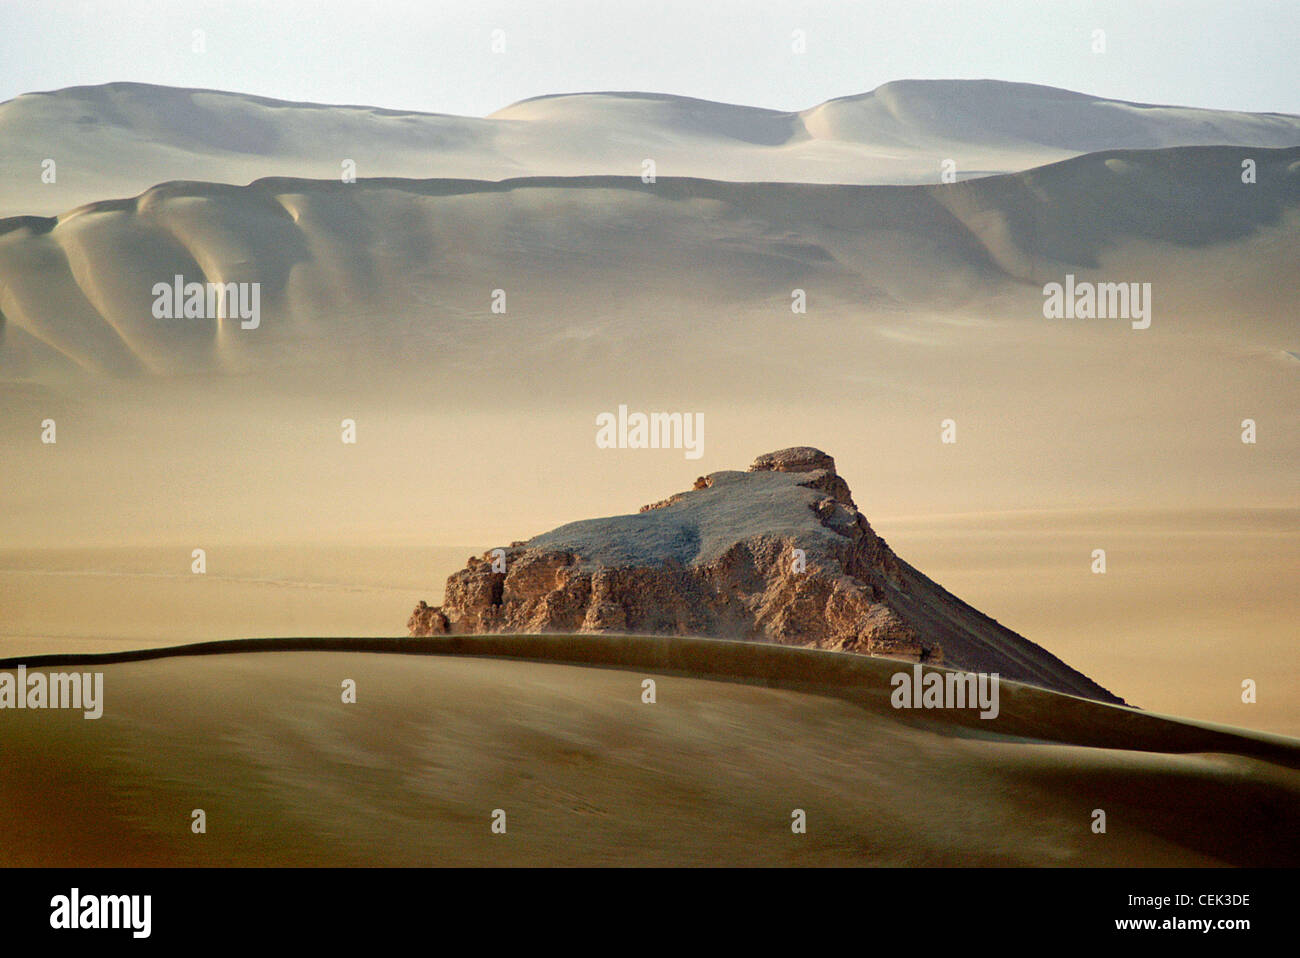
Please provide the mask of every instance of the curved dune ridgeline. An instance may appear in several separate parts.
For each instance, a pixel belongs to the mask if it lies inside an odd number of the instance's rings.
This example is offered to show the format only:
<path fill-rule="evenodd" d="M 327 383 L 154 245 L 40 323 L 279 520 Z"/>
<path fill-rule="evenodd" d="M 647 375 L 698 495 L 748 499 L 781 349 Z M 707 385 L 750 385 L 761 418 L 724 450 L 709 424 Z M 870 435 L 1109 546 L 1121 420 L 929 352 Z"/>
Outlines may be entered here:
<path fill-rule="evenodd" d="M 8 773 L 0 784 L 0 813 L 16 825 L 0 856 L 6 864 L 694 864 L 1271 864 L 1294 860 L 1300 746 L 1288 739 L 1210 728 L 1004 682 L 999 717 L 988 721 L 950 711 L 902 711 L 889 706 L 889 676 L 909 663 L 757 644 L 638 636 L 494 635 L 423 640 L 289 639 L 232 641 L 99 656 L 41 656 L 25 661 L 33 669 L 104 671 L 104 717 L 93 721 L 65 711 L 9 711 L 3 715 Z M 489 832 L 490 815 L 500 807 L 509 818 L 505 837 Z M 1092 834 L 1090 815 L 1098 807 L 1108 814 L 1107 834 Z M 806 836 L 789 830 L 795 807 L 809 817 Z M 189 831 L 194 808 L 206 812 L 207 833 Z M 340 701 L 343 679 L 356 681 L 356 704 Z M 641 701 L 646 677 L 656 680 L 656 703 Z"/>
<path fill-rule="evenodd" d="M 1024 170 L 1087 152 L 1227 144 L 1276 148 L 1300 145 L 1300 117 L 1131 103 L 1042 86 L 986 80 L 925 81 L 903 80 L 794 113 L 650 92 L 599 92 L 542 96 L 507 106 L 484 118 L 356 106 L 289 102 L 244 94 L 121 82 L 21 95 L 0 105 L 0 215 L 61 212 L 89 201 L 136 194 L 155 184 L 183 178 L 241 184 L 269 174 L 337 179 L 344 157 L 355 162 L 360 177 L 473 177 L 496 180 L 522 176 L 635 175 L 645 157 L 656 157 L 660 174 L 740 181 L 775 180 L 827 183 L 917 184 L 935 182 L 938 158 L 953 157 L 960 179 Z M 58 188 L 29 189 L 27 174 L 46 157 L 58 157 Z"/>
<path fill-rule="evenodd" d="M 870 708 L 889 709 L 890 675 L 912 669 L 912 662 L 771 644 L 720 639 L 598 634 L 490 634 L 434 637 L 368 638 L 303 637 L 226 640 L 92 654 L 55 653 L 0 660 L 0 669 L 11 669 L 22 663 L 31 669 L 84 670 L 106 665 L 239 653 L 304 652 L 346 652 L 503 658 L 542 663 L 639 670 L 798 691 L 840 698 Z M 903 718 L 918 714 L 947 723 L 993 733 L 1097 747 L 1159 752 L 1221 752 L 1255 756 L 1293 768 L 1300 768 L 1300 742 L 1285 737 L 1182 720 L 1003 680 L 1000 715 L 993 724 L 963 712 L 896 713 Z M 922 672 L 952 670 L 925 665 Z"/>

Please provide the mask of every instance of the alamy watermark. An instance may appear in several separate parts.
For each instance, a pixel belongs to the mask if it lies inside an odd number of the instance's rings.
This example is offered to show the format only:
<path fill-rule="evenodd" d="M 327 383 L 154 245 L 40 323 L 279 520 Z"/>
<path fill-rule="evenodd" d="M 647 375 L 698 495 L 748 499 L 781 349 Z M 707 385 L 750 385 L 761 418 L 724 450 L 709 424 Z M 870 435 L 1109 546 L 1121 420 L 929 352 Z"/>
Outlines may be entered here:
<path fill-rule="evenodd" d="M 1129 319 L 1133 329 L 1148 329 L 1151 322 L 1152 286 L 1150 282 L 1093 283 L 1088 281 L 1076 282 L 1074 274 L 1067 274 L 1064 283 L 1050 282 L 1043 287 L 1043 316 L 1050 319 L 1099 318 Z"/>
<path fill-rule="evenodd" d="M 239 318 L 241 329 L 257 329 L 260 324 L 260 282 L 238 282 L 214 283 L 185 282 L 182 274 L 175 274 L 172 283 L 160 282 L 153 285 L 151 292 L 154 297 L 152 315 L 159 319 L 193 318 L 198 319 L 218 319 Z"/>
<path fill-rule="evenodd" d="M 143 939 L 151 936 L 151 895 L 82 895 L 78 888 L 73 887 L 68 895 L 55 895 L 50 902 L 51 910 L 50 927 L 57 930 L 96 929 L 124 929 L 132 931 L 133 938 Z"/>
<path fill-rule="evenodd" d="M 103 673 L 27 672 L 26 665 L 18 665 L 15 672 L 0 672 L 0 709 L 82 709 L 84 719 L 99 719 L 103 712 Z"/>
<path fill-rule="evenodd" d="M 923 673 L 921 665 L 913 665 L 911 672 L 896 672 L 891 677 L 890 684 L 895 688 L 890 697 L 891 705 L 896 709 L 980 709 L 980 719 L 995 719 L 999 713 L 999 673 L 981 673 L 931 670 Z"/>
<path fill-rule="evenodd" d="M 686 459 L 700 459 L 703 455 L 704 413 L 628 412 L 627 405 L 619 405 L 617 414 L 610 412 L 601 412 L 596 417 L 597 430 L 595 439 L 597 447 L 603 449 L 684 449 Z"/>

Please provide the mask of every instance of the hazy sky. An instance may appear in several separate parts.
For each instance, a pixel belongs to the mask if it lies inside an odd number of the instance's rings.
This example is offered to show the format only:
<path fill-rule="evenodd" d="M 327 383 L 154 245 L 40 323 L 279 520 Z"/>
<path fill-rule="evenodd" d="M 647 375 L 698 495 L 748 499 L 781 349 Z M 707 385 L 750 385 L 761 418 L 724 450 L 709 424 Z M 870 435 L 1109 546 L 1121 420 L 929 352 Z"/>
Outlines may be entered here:
<path fill-rule="evenodd" d="M 1295 0 L 1095 0 L 925 0 L 800 2 L 796 0 L 571 0 L 527 2 L 497 0 L 0 0 L 0 101 L 27 92 L 119 80 L 232 90 L 288 99 L 482 115 L 530 95 L 591 90 L 649 90 L 786 109 L 802 109 L 832 97 L 864 92 L 890 80 L 906 78 L 993 78 L 1041 83 L 1130 100 L 1300 114 L 1300 3 Z M 806 31 L 806 54 L 792 53 L 794 30 Z M 1092 35 L 1105 30 L 1106 53 L 1093 53 Z M 504 31 L 505 52 L 491 51 L 494 29 Z M 193 50 L 195 30 L 204 31 L 205 52 Z"/>

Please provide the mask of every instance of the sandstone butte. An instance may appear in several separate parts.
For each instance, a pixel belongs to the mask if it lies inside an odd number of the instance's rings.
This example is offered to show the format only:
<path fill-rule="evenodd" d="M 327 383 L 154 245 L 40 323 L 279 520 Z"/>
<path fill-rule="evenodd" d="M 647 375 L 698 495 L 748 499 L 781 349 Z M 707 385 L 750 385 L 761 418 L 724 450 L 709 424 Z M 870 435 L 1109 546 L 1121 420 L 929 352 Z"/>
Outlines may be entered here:
<path fill-rule="evenodd" d="M 644 507 L 636 514 L 574 522 L 475 559 L 448 578 L 442 607 L 419 603 L 407 622 L 411 636 L 489 633 L 593 633 L 660 634 L 757 641 L 895 658 L 977 672 L 997 672 L 1001 677 L 1106 702 L 1122 701 L 1037 645 L 958 599 L 894 554 L 859 511 L 831 456 L 812 447 L 795 447 L 759 456 L 747 472 L 721 471 L 696 479 L 693 489 Z"/>

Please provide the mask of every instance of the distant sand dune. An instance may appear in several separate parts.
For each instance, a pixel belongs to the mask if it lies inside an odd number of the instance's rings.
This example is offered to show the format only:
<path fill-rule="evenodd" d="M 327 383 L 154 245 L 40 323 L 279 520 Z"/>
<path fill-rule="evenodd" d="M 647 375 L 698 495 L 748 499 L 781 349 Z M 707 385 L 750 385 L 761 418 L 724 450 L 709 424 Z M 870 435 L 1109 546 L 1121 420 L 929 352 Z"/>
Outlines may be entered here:
<path fill-rule="evenodd" d="M 136 194 L 157 183 L 183 178 L 242 183 L 273 174 L 338 180 L 344 160 L 353 160 L 359 177 L 470 177 L 496 180 L 522 176 L 640 175 L 644 159 L 654 159 L 660 176 L 837 183 L 918 184 L 939 182 L 941 160 L 952 158 L 958 178 L 1019 171 L 1091 151 L 1236 144 L 1278 148 L 1300 145 L 1300 117 L 1281 114 L 1257 114 L 1122 102 L 1043 86 L 986 80 L 896 81 L 864 94 L 836 99 L 800 112 L 786 112 L 655 93 L 606 92 L 537 97 L 506 107 L 483 119 L 368 107 L 285 102 L 243 94 L 122 82 L 27 94 L 0 104 L 0 215 L 56 213 L 92 200 Z M 46 158 L 58 158 L 57 183 L 30 186 Z"/>
<path fill-rule="evenodd" d="M 89 370 L 113 375 L 227 373 L 288 366 L 336 370 L 361 356 L 402 361 L 511 361 L 486 345 L 492 327 L 464 322 L 508 276 L 516 301 L 548 317 L 524 330 L 534 350 L 511 352 L 521 361 L 546 361 L 537 348 L 581 358 L 563 340 L 559 317 L 585 312 L 604 295 L 646 310 L 689 289 L 703 290 L 716 309 L 788 298 L 792 287 L 813 287 L 823 301 L 857 301 L 862 310 L 986 309 L 998 294 L 1025 294 L 1142 249 L 1150 255 L 1141 277 L 1161 285 L 1162 298 L 1173 275 L 1183 297 L 1213 294 L 1221 284 L 1185 264 L 1195 250 L 1221 250 L 1250 275 L 1279 276 L 1279 286 L 1258 293 L 1267 301 L 1288 302 L 1300 254 L 1294 242 L 1244 244 L 1259 237 L 1291 237 L 1300 200 L 1300 150 L 1252 150 L 1260 182 L 1248 188 L 1239 183 L 1240 148 L 1190 147 L 1092 155 L 1021 173 L 946 186 L 886 187 L 735 183 L 666 177 L 650 186 L 633 177 L 535 178 L 505 181 L 376 179 L 353 183 L 270 178 L 243 187 L 183 181 L 158 185 L 135 199 L 95 202 L 51 219 L 0 220 L 0 309 L 15 337 L 0 354 L 0 369 L 36 380 Z M 261 313 L 257 329 L 240 330 L 238 318 L 155 319 L 153 286 L 179 275 L 187 282 L 260 283 Z M 1041 300 L 1020 318 L 1041 319 Z M 1129 282 L 1112 268 L 1102 279 Z M 636 283 L 628 284 L 629 264 L 637 264 Z"/>

